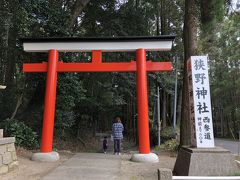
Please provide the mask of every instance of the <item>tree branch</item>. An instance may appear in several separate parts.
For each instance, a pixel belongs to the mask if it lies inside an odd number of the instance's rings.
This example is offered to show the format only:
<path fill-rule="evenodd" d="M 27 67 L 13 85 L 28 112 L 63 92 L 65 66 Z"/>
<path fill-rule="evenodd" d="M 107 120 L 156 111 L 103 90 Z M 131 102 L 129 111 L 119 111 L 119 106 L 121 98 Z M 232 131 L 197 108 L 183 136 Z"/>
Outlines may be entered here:
<path fill-rule="evenodd" d="M 87 4 L 88 4 L 90 0 L 76 0 L 75 4 L 73 6 L 69 21 L 69 29 L 72 29 L 76 20 L 76 19 L 82 11 Z"/>
<path fill-rule="evenodd" d="M 23 98 L 23 94 L 21 94 L 18 98 L 18 99 L 15 109 L 10 118 L 11 119 L 13 119 L 16 115 L 19 108 L 22 103 Z"/>

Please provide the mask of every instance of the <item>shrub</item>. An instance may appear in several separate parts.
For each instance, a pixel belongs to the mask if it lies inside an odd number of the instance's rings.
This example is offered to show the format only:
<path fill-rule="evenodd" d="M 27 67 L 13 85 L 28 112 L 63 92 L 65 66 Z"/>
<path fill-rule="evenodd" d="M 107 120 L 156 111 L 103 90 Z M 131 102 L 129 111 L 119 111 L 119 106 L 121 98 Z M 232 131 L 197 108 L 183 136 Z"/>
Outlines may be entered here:
<path fill-rule="evenodd" d="M 169 140 L 165 142 L 165 143 L 161 145 L 161 149 L 162 148 L 167 151 L 171 151 L 176 152 L 177 151 L 179 146 L 179 142 L 175 139 L 171 139 L 173 140 Z"/>
<path fill-rule="evenodd" d="M 23 147 L 27 149 L 34 149 L 38 147 L 39 147 L 38 138 L 37 133 L 35 132 L 29 127 L 22 122 L 17 121 L 19 120 L 13 119 L 11 120 L 7 119 L 9 120 L 5 120 L 2 125 L 3 126 L 7 136 L 12 136 L 16 138 L 16 142 L 15 142 L 17 146 Z"/>
<path fill-rule="evenodd" d="M 165 128 L 161 130 L 161 137 L 163 142 L 170 140 L 174 138 L 175 138 L 176 133 L 173 127 L 165 127 Z"/>
<path fill-rule="evenodd" d="M 179 134 L 179 130 L 178 128 L 174 129 L 175 128 L 169 126 L 167 127 L 166 127 L 162 129 L 161 129 L 160 133 L 161 143 L 164 143 L 169 140 L 174 139 L 175 139 L 177 134 Z M 151 140 L 151 145 L 155 147 L 156 145 L 157 147 L 158 141 L 158 131 L 155 129 L 151 129 L 150 133 L 152 134 L 150 134 Z"/>

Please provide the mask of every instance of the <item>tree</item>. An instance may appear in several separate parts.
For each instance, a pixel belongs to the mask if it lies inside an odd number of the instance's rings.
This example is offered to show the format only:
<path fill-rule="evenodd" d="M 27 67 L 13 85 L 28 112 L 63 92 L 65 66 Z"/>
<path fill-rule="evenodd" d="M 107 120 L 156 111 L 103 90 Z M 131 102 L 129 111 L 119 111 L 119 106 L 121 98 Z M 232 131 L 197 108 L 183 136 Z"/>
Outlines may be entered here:
<path fill-rule="evenodd" d="M 222 23 L 218 24 L 216 30 L 215 30 L 218 35 L 215 39 L 214 43 L 215 49 L 211 49 L 209 52 L 209 56 L 212 60 L 210 63 L 211 81 L 212 99 L 213 113 L 213 117 L 215 128 L 215 134 L 216 136 L 236 138 L 237 136 L 240 125 L 239 118 L 240 98 L 239 89 L 239 85 L 240 80 L 239 75 L 239 66 L 240 52 L 238 46 L 239 42 L 239 38 L 240 32 L 238 28 L 240 21 L 238 13 L 233 13 L 225 17 Z"/>
<path fill-rule="evenodd" d="M 189 129 L 190 129 L 189 110 L 189 101 L 188 88 L 187 67 L 187 60 L 188 60 L 190 56 L 198 54 L 197 53 L 197 39 L 198 11 L 198 7 L 195 0 L 185 0 L 185 9 L 184 28 L 183 32 L 184 42 L 184 74 L 183 81 L 182 106 L 181 125 L 180 123 L 181 129 L 181 133 L 180 144 L 183 145 L 189 145 L 190 143 L 190 137 L 191 135 Z"/>
<path fill-rule="evenodd" d="M 206 49 L 204 50 L 214 49 L 214 42 L 216 38 L 215 29 L 216 23 L 221 22 L 224 13 L 224 9 L 225 1 L 221 0 L 221 1 L 214 0 L 206 1 L 207 0 L 200 1 L 200 4 L 197 3 L 197 1 L 189 0 L 185 0 L 185 7 L 184 30 L 183 29 L 184 36 L 184 72 L 183 87 L 182 104 L 181 127 L 181 145 L 190 145 L 190 137 L 194 135 L 189 134 L 190 125 L 189 116 L 189 105 L 188 92 L 187 69 L 187 61 L 190 56 L 196 55 L 201 52 L 201 48 Z M 201 43 L 199 44 L 198 31 L 201 35 Z"/>

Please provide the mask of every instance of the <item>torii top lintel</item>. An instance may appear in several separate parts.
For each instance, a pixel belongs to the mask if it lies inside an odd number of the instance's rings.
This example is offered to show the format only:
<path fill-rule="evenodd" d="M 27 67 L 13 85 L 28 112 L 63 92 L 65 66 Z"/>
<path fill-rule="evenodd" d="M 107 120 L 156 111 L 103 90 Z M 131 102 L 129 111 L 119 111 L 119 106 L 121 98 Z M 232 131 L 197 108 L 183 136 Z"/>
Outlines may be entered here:
<path fill-rule="evenodd" d="M 61 52 L 89 52 L 95 50 L 100 50 L 104 52 L 109 52 L 130 51 L 134 51 L 141 48 L 146 49 L 146 51 L 170 51 L 172 47 L 172 43 L 176 36 L 170 35 L 164 35 L 162 36 L 145 36 L 123 37 L 97 37 L 81 38 L 77 37 L 59 38 L 24 38 L 20 40 L 23 42 L 24 51 L 29 52 L 46 52 L 51 49 L 55 49 Z"/>
<path fill-rule="evenodd" d="M 20 40 L 23 42 L 24 51 L 31 52 L 47 52 L 53 49 L 59 52 L 87 52 L 92 51 L 92 63 L 64 63 L 58 60 L 56 71 L 59 72 L 136 72 L 137 69 L 135 61 L 127 62 L 113 62 L 109 63 L 105 62 L 102 62 L 102 52 L 112 52 L 131 51 L 135 51 L 138 49 L 144 49 L 147 51 L 171 51 L 173 41 L 176 36 L 160 36 L 146 37 L 140 36 L 142 37 L 128 37 L 106 38 L 24 38 Z M 147 61 L 146 65 L 146 69 L 148 72 L 159 71 L 169 71 L 173 70 L 171 62 L 155 62 Z M 42 63 L 26 64 L 23 65 L 23 72 L 47 72 L 47 61 Z"/>

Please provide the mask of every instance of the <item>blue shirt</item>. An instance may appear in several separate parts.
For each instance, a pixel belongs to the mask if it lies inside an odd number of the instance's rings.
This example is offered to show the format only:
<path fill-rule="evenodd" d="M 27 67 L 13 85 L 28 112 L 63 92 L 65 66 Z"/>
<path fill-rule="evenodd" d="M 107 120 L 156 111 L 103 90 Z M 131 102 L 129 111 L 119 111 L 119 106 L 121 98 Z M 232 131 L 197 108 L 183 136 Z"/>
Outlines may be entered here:
<path fill-rule="evenodd" d="M 124 131 L 124 127 L 123 127 L 122 123 L 114 123 L 112 127 L 112 131 L 113 139 L 123 139 L 123 135 L 122 132 Z"/>

